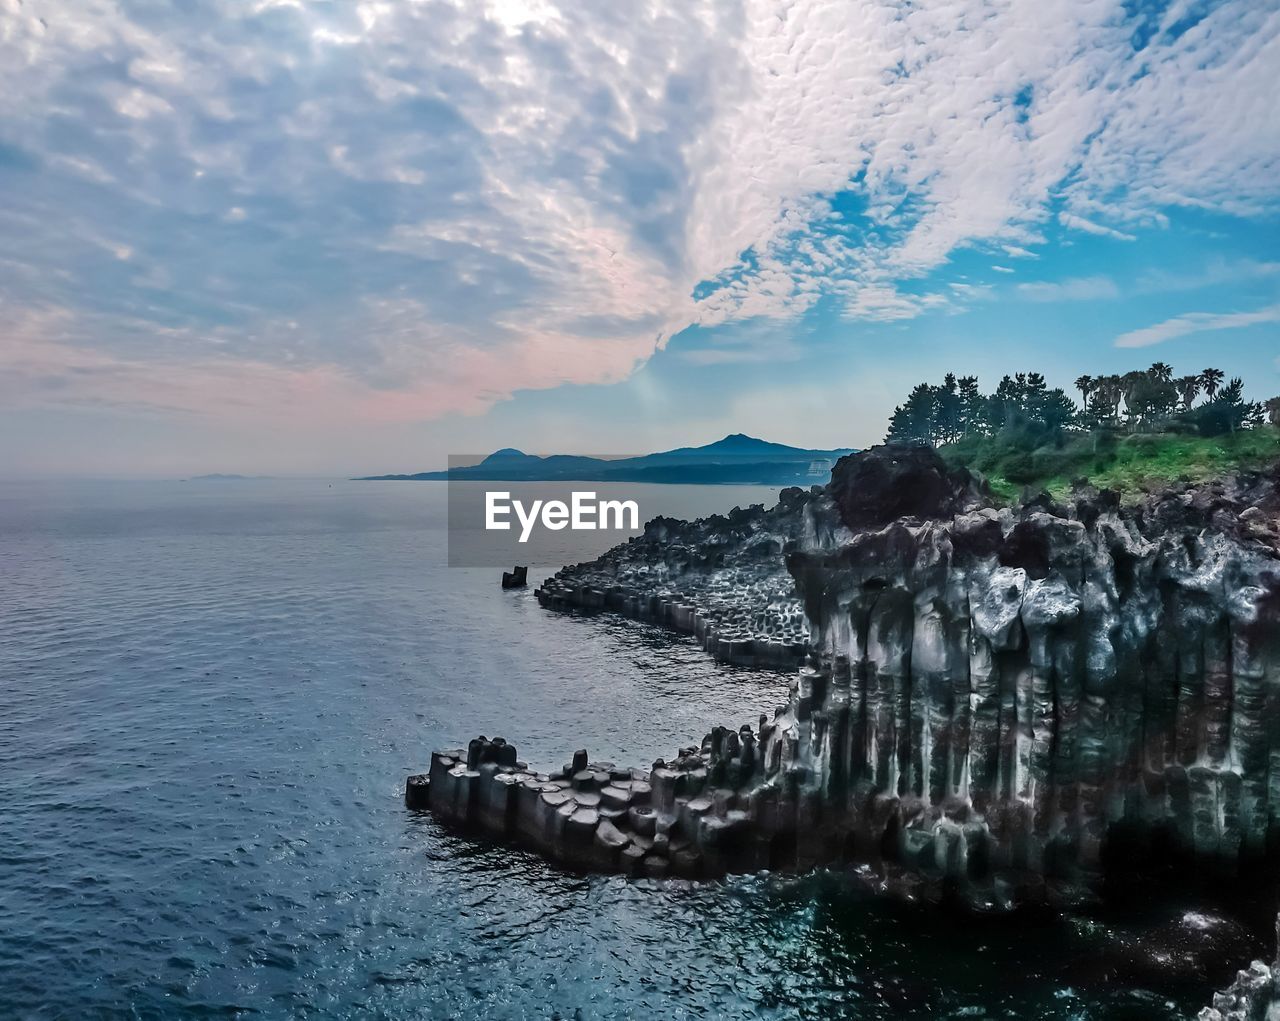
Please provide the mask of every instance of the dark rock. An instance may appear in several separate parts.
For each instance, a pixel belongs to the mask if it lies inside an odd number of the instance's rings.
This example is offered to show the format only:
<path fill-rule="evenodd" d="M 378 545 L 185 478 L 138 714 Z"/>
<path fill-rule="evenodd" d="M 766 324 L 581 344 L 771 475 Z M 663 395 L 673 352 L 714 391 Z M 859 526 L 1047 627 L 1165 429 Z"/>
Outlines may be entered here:
<path fill-rule="evenodd" d="M 931 447 L 911 445 L 884 445 L 842 457 L 834 467 L 828 489 L 846 526 L 852 530 L 878 527 L 905 517 L 924 519 L 948 517 L 957 512 L 973 494 L 974 479 L 966 470 L 951 471 Z"/>
<path fill-rule="evenodd" d="M 419 774 L 408 777 L 406 782 L 405 797 L 405 806 L 416 811 L 429 808 L 428 800 L 429 782 L 428 776 Z"/>
<path fill-rule="evenodd" d="M 1140 863 L 1159 846 L 1165 855 L 1224 876 L 1280 854 L 1280 599 L 1280 548 L 1258 524 L 1280 511 L 1275 475 L 1242 476 L 1199 487 L 1174 487 L 1125 507 L 1111 494 L 1079 490 L 1070 509 L 1041 501 L 1018 507 L 973 506 L 971 489 L 922 452 L 892 457 L 872 451 L 865 477 L 902 481 L 912 516 L 849 531 L 840 520 L 852 508 L 873 518 L 898 505 L 886 490 L 846 500 L 792 494 L 800 510 L 750 508 L 728 518 L 649 524 L 656 534 L 691 542 L 681 552 L 640 541 L 613 551 L 590 569 L 629 578 L 625 593 L 639 592 L 644 577 L 723 578 L 722 568 L 675 571 L 673 563 L 734 563 L 734 549 L 766 529 L 786 530 L 792 545 L 783 559 L 803 612 L 808 643 L 787 703 L 753 728 L 717 729 L 646 773 L 591 764 L 583 751 L 549 791 L 516 780 L 515 749 L 499 739 L 433 755 L 426 798 L 432 811 L 537 848 L 570 864 L 650 875 L 710 876 L 737 869 L 799 869 L 846 860 L 875 864 L 905 896 L 932 900 L 947 891 L 989 911 L 1086 892 L 1128 859 Z M 671 625 L 683 628 L 680 607 L 711 604 L 704 589 L 688 583 L 669 607 Z M 614 830 L 645 854 L 619 851 Z M 746 584 L 732 591 L 742 601 L 761 595 Z"/>
<path fill-rule="evenodd" d="M 1231 985 L 1213 996 L 1212 1005 L 1202 1009 L 1198 1015 L 1198 1021 L 1276 1021 L 1280 1016 L 1280 957 L 1270 965 L 1256 960 L 1239 972 Z M 1278 945 L 1280 943 L 1280 918 L 1277 922 Z"/>
<path fill-rule="evenodd" d="M 777 506 L 767 510 L 760 504 L 691 522 L 657 516 L 645 525 L 644 534 L 604 554 L 598 560 L 565 568 L 542 584 L 534 594 L 545 608 L 561 610 L 606 610 L 644 621 L 652 621 L 695 637 L 705 650 L 719 660 L 742 666 L 789 669 L 799 664 L 806 652 L 808 631 L 794 581 L 786 569 L 783 550 L 826 539 L 819 534 L 840 528 L 829 497 L 820 488 L 811 493 L 794 487 L 784 491 Z"/>

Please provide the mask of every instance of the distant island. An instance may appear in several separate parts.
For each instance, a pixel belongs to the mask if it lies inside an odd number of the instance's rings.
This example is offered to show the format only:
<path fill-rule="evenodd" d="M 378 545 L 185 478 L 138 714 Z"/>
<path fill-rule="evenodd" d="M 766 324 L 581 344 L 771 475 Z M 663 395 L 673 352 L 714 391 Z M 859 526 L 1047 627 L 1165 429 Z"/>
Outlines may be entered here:
<path fill-rule="evenodd" d="M 610 459 L 573 455 L 533 456 L 511 448 L 498 450 L 476 465 L 441 471 L 359 477 L 356 481 L 552 481 L 690 484 L 825 485 L 836 460 L 855 451 L 850 448 L 826 450 L 799 448 L 751 437 L 738 433 L 701 447 L 686 447 L 634 457 Z"/>

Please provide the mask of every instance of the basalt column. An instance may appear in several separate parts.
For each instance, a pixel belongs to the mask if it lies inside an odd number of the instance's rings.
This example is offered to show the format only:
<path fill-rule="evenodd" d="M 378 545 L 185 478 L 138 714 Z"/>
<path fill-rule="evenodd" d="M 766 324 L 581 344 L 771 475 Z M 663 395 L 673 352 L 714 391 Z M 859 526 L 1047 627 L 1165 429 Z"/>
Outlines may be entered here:
<path fill-rule="evenodd" d="M 993 506 L 972 478 L 947 472 L 931 451 L 887 451 L 862 454 L 838 464 L 828 497 L 798 500 L 798 522 L 779 552 L 807 624 L 809 660 L 795 675 L 787 703 L 752 725 L 715 731 L 645 772 L 580 760 L 551 775 L 528 771 L 505 742 L 475 742 L 467 752 L 436 754 L 429 777 L 412 779 L 406 797 L 452 820 L 531 846 L 575 866 L 656 875 L 711 876 L 738 869 L 797 868 L 832 862 L 870 863 L 883 880 L 963 892 L 973 903 L 999 905 L 1044 898 L 1093 880 L 1122 846 L 1140 857 L 1152 848 L 1207 868 L 1231 870 L 1275 855 L 1280 845 L 1280 501 L 1276 472 L 1169 490 L 1125 507 L 1115 495 L 1081 488 L 1065 506 L 1041 498 L 1013 508 Z M 655 550 L 636 542 L 616 556 L 641 558 L 622 574 L 639 579 Z M 724 535 L 694 523 L 679 534 Z"/>

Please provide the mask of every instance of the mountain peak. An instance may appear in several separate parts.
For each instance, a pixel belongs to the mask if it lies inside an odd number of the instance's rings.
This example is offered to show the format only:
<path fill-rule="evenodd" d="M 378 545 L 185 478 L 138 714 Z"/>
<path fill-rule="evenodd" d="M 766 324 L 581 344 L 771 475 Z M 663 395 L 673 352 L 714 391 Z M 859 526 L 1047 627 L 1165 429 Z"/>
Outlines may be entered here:
<path fill-rule="evenodd" d="M 724 448 L 731 447 L 735 448 L 754 447 L 772 447 L 777 445 L 764 440 L 741 433 L 733 433 L 707 446 L 713 448 Z"/>
<path fill-rule="evenodd" d="M 522 459 L 526 459 L 530 456 L 515 448 L 502 448 L 485 457 L 481 464 L 487 464 L 498 461 Z"/>

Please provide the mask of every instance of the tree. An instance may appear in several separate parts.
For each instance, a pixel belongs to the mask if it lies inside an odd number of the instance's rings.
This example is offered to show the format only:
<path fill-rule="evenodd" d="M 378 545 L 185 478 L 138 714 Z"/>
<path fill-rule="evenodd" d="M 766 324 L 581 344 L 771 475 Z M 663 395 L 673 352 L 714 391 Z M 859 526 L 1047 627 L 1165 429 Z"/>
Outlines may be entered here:
<path fill-rule="evenodd" d="M 985 409 L 986 399 L 981 393 L 978 386 L 979 381 L 976 376 L 962 377 L 958 380 L 962 436 L 986 432 Z"/>
<path fill-rule="evenodd" d="M 1022 410 L 1030 419 L 1040 419 L 1048 393 L 1047 384 L 1044 376 L 1037 372 L 1030 372 L 1025 377 L 1022 405 Z"/>
<path fill-rule="evenodd" d="M 1126 406 L 1130 417 L 1134 422 L 1150 426 L 1159 423 L 1171 415 L 1176 408 L 1178 400 L 1178 392 L 1170 382 L 1160 380 L 1153 372 L 1136 382 L 1126 397 Z"/>
<path fill-rule="evenodd" d="M 1205 368 L 1200 374 L 1203 389 L 1208 396 L 1210 400 L 1214 399 L 1226 375 L 1220 369 L 1212 368 Z"/>
<path fill-rule="evenodd" d="M 1148 373 L 1154 379 L 1162 383 L 1168 383 L 1172 381 L 1173 377 L 1173 370 L 1171 366 L 1163 362 L 1156 362 L 1149 368 Z"/>
<path fill-rule="evenodd" d="M 1181 376 L 1175 381 L 1174 385 L 1182 399 L 1184 412 L 1190 410 L 1196 397 L 1203 387 L 1202 377 L 1198 375 Z"/>
<path fill-rule="evenodd" d="M 1082 414 L 1081 420 L 1084 425 L 1093 431 L 1094 439 L 1094 448 L 1096 453 L 1098 436 L 1104 426 L 1114 421 L 1114 407 L 1106 393 L 1097 389 L 1093 394 L 1089 404 Z"/>
<path fill-rule="evenodd" d="M 1040 402 L 1037 414 L 1038 419 L 1050 432 L 1057 433 L 1078 423 L 1079 413 L 1074 402 L 1063 390 L 1056 388 L 1045 393 Z"/>
<path fill-rule="evenodd" d="M 1080 375 L 1074 382 L 1074 387 L 1081 392 L 1082 398 L 1082 405 L 1087 408 L 1088 407 L 1090 394 L 1094 391 L 1096 384 L 1094 378 L 1089 375 Z"/>
<path fill-rule="evenodd" d="M 1094 409 L 1099 419 L 1104 419 L 1114 422 L 1119 419 L 1119 407 L 1125 392 L 1121 377 L 1117 375 L 1109 375 L 1095 379 L 1095 386 Z"/>
<path fill-rule="evenodd" d="M 1236 432 L 1240 429 L 1253 427 L 1262 421 L 1263 407 L 1258 403 L 1245 401 L 1243 397 L 1243 381 L 1239 378 L 1234 378 L 1220 389 L 1213 398 L 1186 416 L 1204 436 L 1213 436 Z"/>
<path fill-rule="evenodd" d="M 1006 375 L 1000 381 L 995 392 L 988 400 L 988 419 L 991 429 L 996 430 L 1012 426 L 1021 414 L 1023 392 L 1025 388 L 1025 377 L 1020 374 L 1017 378 Z"/>
<path fill-rule="evenodd" d="M 943 385 L 934 391 L 934 415 L 933 432 L 937 442 L 946 443 L 955 441 L 961 434 L 961 402 L 958 389 L 958 382 L 954 373 L 949 373 L 945 376 Z"/>
<path fill-rule="evenodd" d="M 892 415 L 886 438 L 886 443 L 934 443 L 935 388 L 923 383 L 915 387 L 904 404 L 897 407 Z"/>
<path fill-rule="evenodd" d="M 1133 406 L 1137 390 L 1153 378 L 1148 372 L 1130 371 L 1119 378 L 1119 387 L 1122 394 L 1126 410 L 1126 414 L 1131 421 L 1141 416 L 1141 412 L 1136 412 Z"/>

